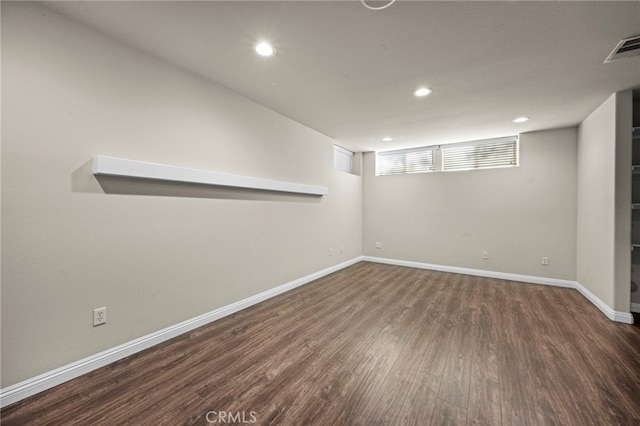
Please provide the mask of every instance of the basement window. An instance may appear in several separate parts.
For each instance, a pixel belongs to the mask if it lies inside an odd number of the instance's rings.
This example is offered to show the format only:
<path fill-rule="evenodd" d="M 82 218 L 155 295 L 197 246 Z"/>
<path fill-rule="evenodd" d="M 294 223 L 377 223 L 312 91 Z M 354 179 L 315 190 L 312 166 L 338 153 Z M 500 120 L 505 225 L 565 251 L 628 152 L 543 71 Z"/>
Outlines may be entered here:
<path fill-rule="evenodd" d="M 399 174 L 429 172 L 458 171 L 519 166 L 519 148 L 517 136 L 475 141 L 392 151 L 378 152 L 376 160 L 376 176 Z"/>
<path fill-rule="evenodd" d="M 354 153 L 348 150 L 337 145 L 334 145 L 334 169 L 337 170 L 349 173 L 353 173 L 353 159 Z"/>
<path fill-rule="evenodd" d="M 507 137 L 503 138 L 447 145 L 441 146 L 442 156 L 442 171 L 455 171 L 518 166 L 518 141 L 517 137 Z"/>
<path fill-rule="evenodd" d="M 378 153 L 376 165 L 377 167 L 376 175 L 386 175 L 430 172 L 434 171 L 434 159 L 435 147 L 422 147 L 410 149 L 381 152 Z"/>

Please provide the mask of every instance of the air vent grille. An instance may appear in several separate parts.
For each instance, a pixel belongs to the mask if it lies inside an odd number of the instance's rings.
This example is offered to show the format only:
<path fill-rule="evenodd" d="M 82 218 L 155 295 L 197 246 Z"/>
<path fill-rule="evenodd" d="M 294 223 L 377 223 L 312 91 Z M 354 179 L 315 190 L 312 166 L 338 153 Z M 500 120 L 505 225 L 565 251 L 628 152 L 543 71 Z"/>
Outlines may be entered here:
<path fill-rule="evenodd" d="M 621 40 L 605 60 L 604 63 L 608 63 L 619 59 L 636 56 L 640 55 L 640 34 L 632 37 Z"/>

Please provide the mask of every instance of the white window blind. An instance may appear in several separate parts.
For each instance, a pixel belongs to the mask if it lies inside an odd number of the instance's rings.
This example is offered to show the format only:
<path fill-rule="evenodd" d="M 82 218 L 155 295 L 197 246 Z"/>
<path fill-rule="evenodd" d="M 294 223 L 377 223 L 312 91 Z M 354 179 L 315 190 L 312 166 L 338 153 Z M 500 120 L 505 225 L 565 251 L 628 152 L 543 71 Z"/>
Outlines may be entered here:
<path fill-rule="evenodd" d="M 466 170 L 505 167 L 518 166 L 518 148 L 517 137 L 502 138 L 442 146 L 442 171 Z"/>
<path fill-rule="evenodd" d="M 349 173 L 352 173 L 353 167 L 353 157 L 354 153 L 348 150 L 337 145 L 334 145 L 334 169 L 342 171 Z"/>
<path fill-rule="evenodd" d="M 377 175 L 385 175 L 430 172 L 434 170 L 434 147 L 423 147 L 419 148 L 382 152 L 378 153 L 377 164 Z"/>
<path fill-rule="evenodd" d="M 519 148 L 517 136 L 507 137 L 435 146 L 431 146 L 401 150 L 378 152 L 376 160 L 376 176 L 412 173 L 483 169 L 489 168 L 512 167 L 519 165 Z"/>

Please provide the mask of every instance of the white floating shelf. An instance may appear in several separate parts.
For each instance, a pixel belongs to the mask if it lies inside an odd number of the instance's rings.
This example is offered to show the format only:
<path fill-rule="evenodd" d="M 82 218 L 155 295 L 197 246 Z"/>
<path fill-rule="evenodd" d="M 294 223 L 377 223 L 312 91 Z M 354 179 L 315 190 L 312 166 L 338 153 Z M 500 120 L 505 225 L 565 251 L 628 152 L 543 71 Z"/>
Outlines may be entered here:
<path fill-rule="evenodd" d="M 95 176 L 114 176 L 191 183 L 239 188 L 304 194 L 321 196 L 328 194 L 328 188 L 326 187 L 244 176 L 216 172 L 147 162 L 102 156 L 94 156 L 92 170 Z"/>

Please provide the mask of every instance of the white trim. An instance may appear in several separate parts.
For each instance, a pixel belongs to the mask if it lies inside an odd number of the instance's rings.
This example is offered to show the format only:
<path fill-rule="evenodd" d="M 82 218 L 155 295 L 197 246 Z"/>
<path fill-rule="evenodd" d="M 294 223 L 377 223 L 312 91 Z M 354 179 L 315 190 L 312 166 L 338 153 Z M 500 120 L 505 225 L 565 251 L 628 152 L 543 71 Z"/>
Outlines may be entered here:
<path fill-rule="evenodd" d="M 342 153 L 351 157 L 355 156 L 354 155 L 354 152 L 351 151 L 338 145 L 334 144 L 334 150 L 336 150 Z"/>
<path fill-rule="evenodd" d="M 514 135 L 510 136 L 496 138 L 476 140 L 470 141 L 460 142 L 444 144 L 439 145 L 440 148 L 453 148 L 471 146 L 476 146 L 494 144 L 514 142 L 518 141 L 518 135 Z"/>
<path fill-rule="evenodd" d="M 631 312 L 638 313 L 640 313 L 640 303 L 631 303 Z"/>
<path fill-rule="evenodd" d="M 367 256 L 360 256 L 311 274 L 191 319 L 83 359 L 0 390 L 0 407 L 4 407 L 68 381 L 153 346 L 266 300 L 362 261 L 433 270 L 545 285 L 573 288 L 577 290 L 612 320 L 629 324 L 633 324 L 633 316 L 629 313 L 614 311 L 587 289 L 576 281 L 481 270 Z M 633 303 L 631 308 L 640 310 L 640 304 Z"/>
<path fill-rule="evenodd" d="M 94 175 L 101 175 L 138 178 L 192 183 L 241 188 L 316 195 L 328 195 L 328 187 L 318 186 L 268 179 L 228 174 L 205 170 L 182 167 L 103 156 L 93 156 L 92 171 Z"/>
<path fill-rule="evenodd" d="M 180 335 L 244 309 L 295 288 L 352 265 L 361 261 L 363 257 L 360 256 L 311 274 L 263 292 L 180 323 L 147 335 L 99 353 L 0 390 L 0 407 L 6 406 L 75 378 Z"/>
<path fill-rule="evenodd" d="M 614 321 L 629 324 L 633 324 L 634 320 L 632 314 L 618 311 L 615 311 L 595 295 L 588 289 L 576 281 L 576 290 L 578 291 L 593 304 L 597 307 L 610 319 Z"/>
<path fill-rule="evenodd" d="M 562 287 L 575 288 L 576 281 L 572 281 L 550 278 L 516 274 L 458 267 L 433 264 L 376 257 L 364 256 L 365 261 L 417 268 L 477 276 L 501 279 L 522 282 Z"/>
<path fill-rule="evenodd" d="M 501 279 L 529 283 L 562 287 L 571 288 L 575 289 L 579 292 L 607 316 L 611 320 L 628 324 L 633 324 L 634 320 L 631 313 L 616 311 L 611 308 L 580 283 L 575 281 L 508 273 L 482 270 L 425 263 L 367 256 L 363 256 L 364 261 L 402 266 L 440 271 Z"/>

